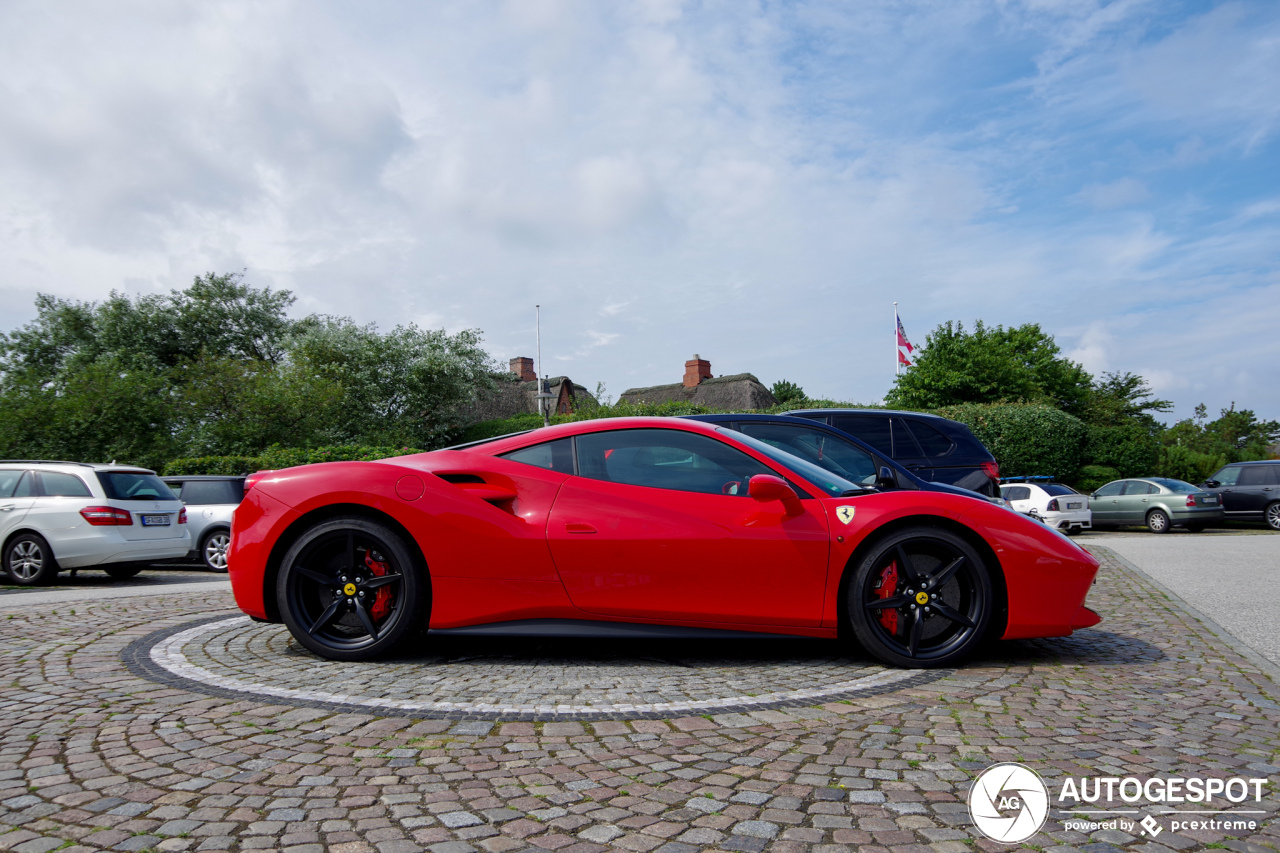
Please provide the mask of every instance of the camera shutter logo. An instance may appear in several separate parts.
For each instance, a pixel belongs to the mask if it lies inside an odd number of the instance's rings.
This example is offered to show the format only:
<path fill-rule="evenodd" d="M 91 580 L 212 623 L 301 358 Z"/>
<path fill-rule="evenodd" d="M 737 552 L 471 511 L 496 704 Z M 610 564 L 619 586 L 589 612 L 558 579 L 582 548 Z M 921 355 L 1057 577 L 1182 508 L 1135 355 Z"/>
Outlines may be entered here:
<path fill-rule="evenodd" d="M 968 800 L 970 814 L 976 826 L 984 835 L 997 842 L 1015 844 L 1030 838 L 1040 831 L 1048 815 L 1049 807 L 1049 793 L 1041 777 L 1031 769 L 1018 763 L 1000 763 L 987 768 L 973 781 Z"/>

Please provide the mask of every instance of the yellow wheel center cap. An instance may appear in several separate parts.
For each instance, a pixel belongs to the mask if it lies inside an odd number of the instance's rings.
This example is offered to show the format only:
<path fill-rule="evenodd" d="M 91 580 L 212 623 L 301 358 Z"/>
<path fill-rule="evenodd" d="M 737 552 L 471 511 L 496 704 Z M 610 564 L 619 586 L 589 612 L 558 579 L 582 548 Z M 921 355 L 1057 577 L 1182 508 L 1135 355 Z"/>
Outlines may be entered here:
<path fill-rule="evenodd" d="M 927 604 L 930 599 L 928 593 L 922 591 L 917 593 L 915 597 L 917 604 L 922 605 Z"/>
<path fill-rule="evenodd" d="M 343 588 L 343 593 L 348 596 L 354 596 L 357 591 L 357 586 L 353 583 L 347 583 Z"/>

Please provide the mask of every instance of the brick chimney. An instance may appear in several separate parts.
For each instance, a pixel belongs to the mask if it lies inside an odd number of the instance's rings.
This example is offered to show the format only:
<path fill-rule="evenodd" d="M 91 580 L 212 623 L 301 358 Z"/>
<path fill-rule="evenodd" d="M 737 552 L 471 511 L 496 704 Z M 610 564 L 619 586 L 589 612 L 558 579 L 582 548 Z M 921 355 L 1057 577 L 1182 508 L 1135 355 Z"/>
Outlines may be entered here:
<path fill-rule="evenodd" d="M 682 383 L 686 387 L 694 387 L 700 384 L 703 380 L 712 378 L 710 363 L 702 359 L 696 353 L 691 360 L 685 362 L 685 372 Z"/>
<path fill-rule="evenodd" d="M 534 369 L 534 362 L 532 358 L 524 357 L 517 357 L 510 360 L 509 365 L 510 371 L 514 373 L 522 381 L 533 381 L 537 378 Z"/>

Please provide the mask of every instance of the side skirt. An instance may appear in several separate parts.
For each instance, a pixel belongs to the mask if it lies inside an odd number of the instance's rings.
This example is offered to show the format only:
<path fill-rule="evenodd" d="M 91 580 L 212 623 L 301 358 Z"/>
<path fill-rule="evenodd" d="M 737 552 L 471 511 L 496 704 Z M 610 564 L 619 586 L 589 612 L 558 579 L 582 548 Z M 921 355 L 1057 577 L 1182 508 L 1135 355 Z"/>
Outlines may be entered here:
<path fill-rule="evenodd" d="M 679 626 L 566 619 L 529 619 L 442 629 L 430 629 L 427 634 L 435 636 L 507 636 L 552 637 L 690 639 L 812 639 L 812 636 Z"/>

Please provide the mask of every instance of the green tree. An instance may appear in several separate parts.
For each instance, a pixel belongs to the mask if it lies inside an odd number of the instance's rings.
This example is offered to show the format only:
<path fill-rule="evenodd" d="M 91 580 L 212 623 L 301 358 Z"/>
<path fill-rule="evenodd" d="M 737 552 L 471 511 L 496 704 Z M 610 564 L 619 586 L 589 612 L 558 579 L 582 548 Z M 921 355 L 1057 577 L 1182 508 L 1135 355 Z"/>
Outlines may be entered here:
<path fill-rule="evenodd" d="M 456 434 L 462 426 L 459 408 L 472 400 L 478 388 L 488 387 L 497 368 L 482 347 L 479 330 L 465 330 L 452 335 L 442 330 L 421 330 L 416 325 L 398 326 L 384 336 L 373 325 L 359 326 L 348 318 L 310 317 L 300 323 L 290 343 L 290 359 L 302 372 L 342 385 L 343 403 L 334 423 L 337 440 L 358 441 L 366 444 L 436 446 Z"/>
<path fill-rule="evenodd" d="M 772 385 L 771 392 L 779 404 L 805 401 L 807 397 L 804 391 L 798 384 L 785 380 L 779 380 Z"/>
<path fill-rule="evenodd" d="M 1083 367 L 1065 358 L 1051 336 L 1044 333 L 1036 323 L 1007 328 L 1001 326 L 989 327 L 979 320 L 971 333 L 965 330 L 963 323 L 949 321 L 939 326 L 930 334 L 913 367 L 896 377 L 894 386 L 885 397 L 889 405 L 913 409 L 931 409 L 967 403 L 991 403 L 1021 401 L 1047 404 L 1076 415 L 1082 414 L 1092 391 L 1092 377 Z"/>

